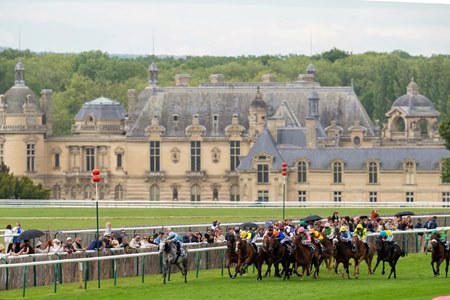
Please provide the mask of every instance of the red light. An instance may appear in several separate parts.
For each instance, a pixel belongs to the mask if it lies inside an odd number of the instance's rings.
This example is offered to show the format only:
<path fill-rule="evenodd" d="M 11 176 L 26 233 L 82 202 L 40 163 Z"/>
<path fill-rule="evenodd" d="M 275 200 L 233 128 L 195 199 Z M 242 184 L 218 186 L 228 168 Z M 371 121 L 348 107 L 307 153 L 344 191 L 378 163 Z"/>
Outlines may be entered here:
<path fill-rule="evenodd" d="M 91 171 L 91 174 L 94 176 L 98 176 L 102 173 L 101 172 L 99 169 L 95 169 Z"/>
<path fill-rule="evenodd" d="M 285 162 L 284 161 L 281 165 L 281 172 L 282 176 L 287 176 L 287 168 L 288 164 Z"/>
<path fill-rule="evenodd" d="M 92 181 L 95 182 L 100 182 L 101 180 L 100 176 L 96 175 L 95 174 L 92 178 Z"/>

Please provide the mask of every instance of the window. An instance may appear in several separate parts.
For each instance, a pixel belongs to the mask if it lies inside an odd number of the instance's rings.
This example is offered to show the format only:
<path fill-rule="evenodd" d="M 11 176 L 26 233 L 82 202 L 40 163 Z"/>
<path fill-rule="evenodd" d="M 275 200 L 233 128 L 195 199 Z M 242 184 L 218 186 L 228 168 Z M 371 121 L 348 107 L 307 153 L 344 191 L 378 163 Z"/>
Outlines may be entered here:
<path fill-rule="evenodd" d="M 35 170 L 35 144 L 33 143 L 29 143 L 31 144 L 27 144 L 27 165 L 26 165 L 28 174 L 29 173 L 33 173 Z"/>
<path fill-rule="evenodd" d="M 409 161 L 404 164 L 405 180 L 405 184 L 415 184 L 415 163 Z"/>
<path fill-rule="evenodd" d="M 172 199 L 173 201 L 177 201 L 178 199 L 178 189 L 177 187 L 173 187 L 172 192 Z"/>
<path fill-rule="evenodd" d="M 306 202 L 306 191 L 298 191 L 298 201 L 301 202 Z"/>
<path fill-rule="evenodd" d="M 450 207 L 450 192 L 442 192 L 442 200 L 444 204 L 444 207 Z"/>
<path fill-rule="evenodd" d="M 342 202 L 342 192 L 340 191 L 335 191 L 333 196 L 334 196 L 333 198 L 334 202 Z"/>
<path fill-rule="evenodd" d="M 117 153 L 116 156 L 116 167 L 117 169 L 121 169 L 123 166 L 123 154 L 121 153 Z"/>
<path fill-rule="evenodd" d="M 213 127 L 213 131 L 218 131 L 218 126 L 219 124 L 218 119 L 219 121 L 219 116 L 218 114 L 214 114 L 213 116 L 212 123 Z"/>
<path fill-rule="evenodd" d="M 369 202 L 374 203 L 372 202 L 377 202 L 377 192 L 369 192 Z"/>
<path fill-rule="evenodd" d="M 60 153 L 55 153 L 54 156 L 54 168 L 56 169 L 60 168 Z"/>
<path fill-rule="evenodd" d="M 174 122 L 178 122 L 178 116 L 179 118 L 178 114 L 174 114 L 173 116 L 173 120 Z"/>
<path fill-rule="evenodd" d="M 93 188 L 89 185 L 88 185 L 84 187 L 84 199 L 87 200 L 94 199 L 94 197 Z"/>
<path fill-rule="evenodd" d="M 94 168 L 95 170 L 95 148 L 91 147 L 90 148 L 86 148 L 86 171 L 92 171 Z M 85 199 L 87 199 L 86 197 Z"/>
<path fill-rule="evenodd" d="M 114 199 L 117 200 L 123 200 L 123 186 L 120 184 L 115 187 L 115 195 Z"/>
<path fill-rule="evenodd" d="M 4 144 L 2 143 L 0 143 L 0 165 L 4 164 Z"/>
<path fill-rule="evenodd" d="M 355 136 L 357 137 L 354 137 L 353 142 L 355 146 L 359 146 L 361 144 L 361 140 L 359 136 Z"/>
<path fill-rule="evenodd" d="M 59 185 L 54 185 L 52 189 L 52 195 L 53 199 L 61 199 L 61 190 Z"/>
<path fill-rule="evenodd" d="M 150 172 L 159 172 L 160 170 L 160 142 L 158 141 L 151 141 L 150 144 Z"/>
<path fill-rule="evenodd" d="M 70 195 L 71 199 L 77 199 L 77 188 L 76 186 L 72 186 L 71 188 Z"/>
<path fill-rule="evenodd" d="M 235 201 L 233 202 L 240 201 L 240 197 L 239 186 L 235 184 L 236 185 L 232 185 L 230 189 L 230 201 Z"/>
<path fill-rule="evenodd" d="M 406 192 L 406 202 L 414 202 L 414 192 Z"/>
<path fill-rule="evenodd" d="M 201 142 L 199 141 L 191 141 L 191 171 L 196 172 L 200 171 L 201 169 Z"/>
<path fill-rule="evenodd" d="M 332 164 L 333 176 L 333 182 L 334 184 L 338 184 L 342 183 L 342 179 L 343 163 L 341 162 L 335 162 Z"/>
<path fill-rule="evenodd" d="M 159 201 L 160 199 L 160 189 L 158 185 L 155 184 L 150 187 L 150 200 L 153 201 Z"/>
<path fill-rule="evenodd" d="M 369 180 L 369 184 L 377 184 L 378 182 L 378 166 L 377 162 L 369 162 L 368 169 Z"/>
<path fill-rule="evenodd" d="M 263 184 L 268 183 L 268 177 L 269 173 L 268 168 L 268 164 L 258 164 L 257 166 L 257 170 L 258 184 Z"/>
<path fill-rule="evenodd" d="M 230 171 L 235 171 L 239 165 L 240 163 L 240 141 L 231 141 L 230 144 Z"/>
<path fill-rule="evenodd" d="M 191 188 L 191 201 L 195 202 L 199 202 L 201 199 L 201 190 L 199 185 L 193 185 Z"/>
<path fill-rule="evenodd" d="M 258 202 L 268 202 L 269 200 L 269 191 L 265 190 L 260 190 L 262 191 L 258 191 Z"/>
<path fill-rule="evenodd" d="M 213 201 L 218 201 L 219 199 L 219 195 L 218 190 L 217 188 L 213 188 L 213 196 L 212 194 Z"/>
<path fill-rule="evenodd" d="M 298 183 L 306 183 L 307 181 L 307 162 L 304 161 L 300 161 L 297 166 L 297 174 L 298 180 L 297 178 Z"/>

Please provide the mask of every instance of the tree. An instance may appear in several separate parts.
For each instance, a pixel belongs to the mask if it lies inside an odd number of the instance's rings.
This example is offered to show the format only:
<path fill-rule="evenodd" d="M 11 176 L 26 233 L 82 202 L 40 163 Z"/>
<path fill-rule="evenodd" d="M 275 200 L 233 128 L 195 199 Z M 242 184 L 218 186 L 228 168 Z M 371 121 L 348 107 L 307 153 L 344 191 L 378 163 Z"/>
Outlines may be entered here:
<path fill-rule="evenodd" d="M 2 163 L 0 166 L 0 199 L 50 199 L 50 190 L 43 188 L 42 184 L 33 184 L 32 180 L 26 176 L 20 177 L 15 176 L 12 174 L 10 174 L 10 170 L 7 166 Z"/>
<path fill-rule="evenodd" d="M 447 114 L 441 121 L 439 128 L 439 133 L 441 137 L 444 141 L 446 149 L 450 149 L 450 114 Z M 450 158 L 444 158 L 442 162 L 442 169 L 441 174 L 442 182 L 449 183 L 450 183 Z"/>

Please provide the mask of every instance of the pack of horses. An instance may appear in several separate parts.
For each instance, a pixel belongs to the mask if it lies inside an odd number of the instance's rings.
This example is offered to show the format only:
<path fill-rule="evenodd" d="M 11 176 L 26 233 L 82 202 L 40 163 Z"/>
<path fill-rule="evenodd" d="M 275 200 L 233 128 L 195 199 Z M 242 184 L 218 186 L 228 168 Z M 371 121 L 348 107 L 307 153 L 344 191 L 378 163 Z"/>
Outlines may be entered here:
<path fill-rule="evenodd" d="M 312 247 L 303 243 L 299 236 L 295 236 L 289 245 L 280 243 L 277 238 L 267 236 L 263 238 L 262 245 L 257 249 L 251 244 L 237 236 L 232 235 L 228 237 L 225 264 L 230 278 L 236 278 L 238 274 L 243 275 L 249 266 L 254 265 L 257 272 L 257 280 L 263 280 L 262 267 L 265 263 L 268 267 L 263 277 L 271 276 L 272 265 L 275 271 L 273 276 L 282 277 L 284 281 L 295 274 L 302 279 L 312 274 L 314 279 L 319 277 L 320 267 L 323 263 L 329 272 L 334 268 L 335 273 L 339 275 L 338 268 L 341 263 L 349 280 L 350 278 L 349 266 L 353 263 L 355 279 L 359 277 L 361 264 L 364 260 L 368 267 L 368 273 L 373 274 L 381 261 L 383 267 L 382 274 L 385 275 L 385 262 L 389 264 L 391 269 L 388 279 L 393 274 L 396 279 L 396 265 L 400 257 L 405 255 L 404 251 L 396 244 L 377 238 L 375 243 L 366 245 L 355 236 L 350 243 L 337 235 L 332 239 L 324 238 L 321 242 L 322 248 L 315 241 L 311 242 Z M 372 271 L 372 261 L 375 253 L 377 253 L 377 261 L 374 269 Z M 230 269 L 235 264 L 234 275 Z M 341 271 L 341 275 L 344 279 L 346 275 Z M 334 267 L 332 265 L 334 260 Z"/>

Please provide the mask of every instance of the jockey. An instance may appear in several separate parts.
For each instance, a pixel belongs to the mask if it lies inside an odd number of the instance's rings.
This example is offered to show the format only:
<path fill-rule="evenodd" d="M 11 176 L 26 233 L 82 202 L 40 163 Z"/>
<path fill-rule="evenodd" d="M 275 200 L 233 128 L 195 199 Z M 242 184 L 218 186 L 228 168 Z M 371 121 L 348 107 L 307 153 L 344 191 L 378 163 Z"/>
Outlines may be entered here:
<path fill-rule="evenodd" d="M 322 231 L 322 235 L 327 238 L 330 239 L 332 239 L 334 235 L 334 228 L 330 226 L 330 223 L 325 223 Z"/>
<path fill-rule="evenodd" d="M 300 239 L 303 244 L 308 246 L 310 249 L 312 254 L 315 250 L 315 249 L 313 245 L 311 243 L 311 238 L 310 234 L 307 231 L 306 232 L 304 227 L 299 227 L 297 231 Z"/>
<path fill-rule="evenodd" d="M 269 236 L 267 237 L 272 237 L 274 234 L 274 229 L 272 225 L 270 226 L 266 229 L 266 230 L 264 234 L 264 237 Z"/>
<path fill-rule="evenodd" d="M 432 236 L 433 235 L 439 234 L 438 242 L 439 242 L 443 245 L 445 250 L 447 251 L 449 250 L 449 246 L 448 241 L 445 240 L 445 236 L 446 236 L 444 232 L 442 231 L 441 230 L 440 235 L 437 229 L 436 229 L 432 232 Z"/>
<path fill-rule="evenodd" d="M 289 252 L 290 253 L 292 253 L 292 245 L 290 241 L 288 236 L 283 231 L 279 230 L 280 231 L 276 230 L 274 232 L 274 236 L 276 237 L 280 244 L 285 246 Z"/>
<path fill-rule="evenodd" d="M 352 238 L 350 233 L 345 225 L 342 225 L 340 228 L 340 235 L 341 239 L 347 242 L 351 247 L 351 242 Z"/>
<path fill-rule="evenodd" d="M 366 252 L 369 253 L 370 249 L 368 246 L 367 241 L 367 232 L 366 228 L 364 228 L 362 224 L 358 224 L 356 227 L 355 231 L 353 232 L 353 236 L 359 237 L 358 238 L 359 240 L 363 242 L 366 248 Z M 356 250 L 356 245 L 352 245 L 352 251 L 355 252 Z"/>
<path fill-rule="evenodd" d="M 390 230 L 384 230 L 380 232 L 379 235 L 382 239 L 382 240 L 387 242 L 388 243 L 393 246 L 394 250 L 394 252 L 397 252 L 397 246 L 399 247 L 397 243 L 394 241 L 393 240 L 394 237 L 392 231 Z"/>
<path fill-rule="evenodd" d="M 181 242 L 182 240 L 180 236 L 175 232 L 174 233 L 170 227 L 166 228 L 166 230 L 168 234 L 167 240 L 175 242 L 175 243 L 177 250 L 177 255 L 180 256 L 181 254 Z"/>
<path fill-rule="evenodd" d="M 326 252 L 324 251 L 326 250 L 321 242 L 324 238 L 322 234 L 317 230 L 313 229 L 310 229 L 310 234 L 311 236 L 318 245 L 319 245 L 322 252 Z"/>
<path fill-rule="evenodd" d="M 241 231 L 240 236 L 243 240 L 247 241 L 247 243 L 252 244 L 255 249 L 255 250 L 257 254 L 258 248 L 255 243 L 257 239 L 257 235 L 256 234 L 253 230 L 249 229 L 247 230 L 245 230 Z"/>

